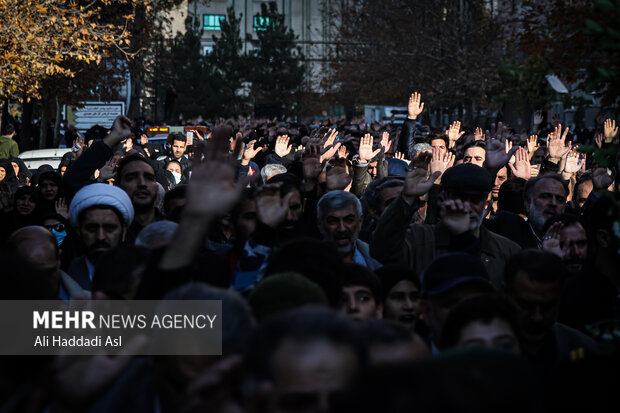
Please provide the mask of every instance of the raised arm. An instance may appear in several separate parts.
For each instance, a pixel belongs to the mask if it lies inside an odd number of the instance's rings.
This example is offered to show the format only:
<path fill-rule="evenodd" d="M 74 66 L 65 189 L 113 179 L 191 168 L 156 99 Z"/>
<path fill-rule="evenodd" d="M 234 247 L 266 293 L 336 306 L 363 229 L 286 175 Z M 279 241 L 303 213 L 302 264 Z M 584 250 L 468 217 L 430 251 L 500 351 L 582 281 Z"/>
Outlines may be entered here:
<path fill-rule="evenodd" d="M 131 122 L 126 116 L 118 116 L 114 122 L 110 133 L 104 138 L 102 142 L 96 142 L 70 165 L 63 177 L 63 185 L 68 201 L 70 201 L 75 193 L 84 186 L 90 183 L 90 178 L 96 170 L 101 168 L 113 156 L 113 148 L 117 145 L 124 139 L 131 134 Z"/>
<path fill-rule="evenodd" d="M 431 158 L 430 154 L 422 154 L 412 163 L 413 167 L 406 175 L 404 188 L 400 196 L 390 203 L 379 219 L 371 240 L 371 255 L 383 263 L 398 263 L 405 264 L 409 262 L 409 248 L 406 242 L 406 235 L 414 213 L 419 207 L 418 198 L 428 192 L 441 173 L 438 171 L 433 173 L 427 178 L 428 164 Z"/>
<path fill-rule="evenodd" d="M 204 160 L 195 162 L 192 171 L 192 176 L 187 189 L 187 202 L 178 229 L 160 261 L 159 268 L 165 271 L 172 271 L 188 267 L 193 264 L 196 257 L 202 248 L 208 231 L 213 222 L 228 213 L 239 200 L 243 189 L 249 181 L 250 176 L 235 182 L 236 170 L 236 153 L 232 155 L 233 160 L 226 159 L 227 150 L 225 145 L 218 142 L 210 142 L 210 145 L 204 146 Z M 239 141 L 235 148 L 242 148 Z"/>

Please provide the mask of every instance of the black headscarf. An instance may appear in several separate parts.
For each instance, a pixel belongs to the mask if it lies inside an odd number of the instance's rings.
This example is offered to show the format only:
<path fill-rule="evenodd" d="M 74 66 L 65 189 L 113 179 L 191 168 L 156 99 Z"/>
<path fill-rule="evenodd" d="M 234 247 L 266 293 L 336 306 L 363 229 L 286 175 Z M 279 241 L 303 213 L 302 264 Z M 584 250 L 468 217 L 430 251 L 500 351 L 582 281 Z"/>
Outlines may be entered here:
<path fill-rule="evenodd" d="M 4 179 L 0 183 L 0 192 L 4 192 L 10 195 L 14 194 L 18 187 L 19 187 L 19 183 L 10 160 L 8 159 L 0 159 L 0 166 L 4 169 L 6 173 Z"/>
<path fill-rule="evenodd" d="M 19 168 L 19 173 L 17 174 L 17 178 L 20 185 L 28 185 L 28 180 L 31 178 L 32 174 L 28 168 L 27 167 L 24 161 L 20 158 L 11 158 L 10 161 L 18 164 Z"/>
<path fill-rule="evenodd" d="M 42 213 L 56 213 L 55 201 L 63 196 L 62 187 L 62 179 L 61 175 L 54 171 L 46 171 L 38 174 L 37 190 L 39 194 L 39 208 Z M 45 181 L 50 181 L 54 183 L 58 186 L 58 191 L 56 196 L 53 200 L 49 201 L 44 199 L 40 191 L 40 184 Z"/>

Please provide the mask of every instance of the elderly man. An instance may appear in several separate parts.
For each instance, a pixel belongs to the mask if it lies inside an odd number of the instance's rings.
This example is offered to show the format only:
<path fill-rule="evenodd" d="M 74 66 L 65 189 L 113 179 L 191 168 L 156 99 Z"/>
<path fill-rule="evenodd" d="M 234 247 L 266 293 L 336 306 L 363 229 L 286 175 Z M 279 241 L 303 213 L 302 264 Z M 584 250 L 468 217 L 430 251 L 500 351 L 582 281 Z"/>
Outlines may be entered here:
<path fill-rule="evenodd" d="M 506 237 L 517 243 L 523 248 L 541 248 L 545 235 L 545 223 L 552 217 L 564 213 L 568 192 L 568 185 L 558 174 L 547 174 L 529 179 L 524 187 L 524 206 L 527 216 L 527 222 L 514 213 L 505 212 L 495 218 L 486 221 L 485 225 L 489 230 Z"/>
<path fill-rule="evenodd" d="M 86 186 L 76 193 L 70 205 L 70 222 L 78 234 L 84 246 L 85 255 L 74 259 L 68 270 L 69 275 L 83 288 L 90 291 L 94 272 L 94 266 L 97 259 L 102 253 L 122 243 L 125 237 L 128 228 L 133 220 L 134 214 L 132 203 L 126 192 L 119 188 L 105 184 L 99 183 Z"/>
<path fill-rule="evenodd" d="M 419 277 L 435 257 L 451 252 L 461 250 L 480 256 L 489 274 L 493 286 L 498 289 L 502 286 L 504 266 L 509 257 L 520 249 L 517 244 L 481 226 L 484 216 L 486 201 L 492 188 L 492 180 L 490 174 L 484 169 L 474 164 L 461 164 L 448 169 L 442 176 L 442 191 L 446 201 L 440 202 L 440 219 L 438 225 L 422 224 L 410 224 L 415 212 L 420 206 L 419 197 L 429 191 L 433 183 L 439 176 L 441 172 L 435 172 L 427 179 L 427 158 L 421 160 L 415 168 L 407 174 L 403 191 L 388 207 L 381 216 L 371 241 L 371 254 L 382 263 L 400 263 L 413 269 Z"/>
<path fill-rule="evenodd" d="M 28 297 L 32 299 L 84 299 L 89 298 L 89 293 L 81 288 L 72 278 L 60 269 L 60 256 L 56 239 L 50 231 L 42 227 L 36 226 L 28 226 L 19 229 L 12 234 L 8 241 L 9 250 L 13 253 L 28 266 L 26 279 L 19 280 L 20 285 L 27 286 Z"/>
<path fill-rule="evenodd" d="M 370 256 L 369 245 L 358 239 L 363 221 L 362 207 L 358 197 L 348 192 L 340 190 L 336 190 L 327 193 L 320 199 L 317 205 L 317 213 L 318 227 L 323 239 L 334 243 L 345 262 L 351 262 L 359 264 L 374 270 L 380 267 L 380 263 Z"/>

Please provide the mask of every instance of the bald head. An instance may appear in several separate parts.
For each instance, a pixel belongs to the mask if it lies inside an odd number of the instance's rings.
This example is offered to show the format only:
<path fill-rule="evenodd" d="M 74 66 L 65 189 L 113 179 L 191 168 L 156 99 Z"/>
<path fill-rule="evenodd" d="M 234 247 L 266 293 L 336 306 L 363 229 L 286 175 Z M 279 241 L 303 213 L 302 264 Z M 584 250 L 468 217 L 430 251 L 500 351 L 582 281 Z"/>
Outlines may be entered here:
<path fill-rule="evenodd" d="M 51 232 L 43 227 L 37 226 L 27 226 L 16 231 L 8 238 L 8 244 L 9 248 L 26 267 L 26 279 L 22 279 L 23 286 L 33 290 L 37 297 L 46 298 L 54 298 L 57 294 L 60 281 L 60 259 L 55 237 Z"/>
<path fill-rule="evenodd" d="M 41 226 L 28 226 L 19 229 L 12 233 L 8 240 L 8 245 L 10 250 L 16 253 L 22 258 L 27 258 L 31 257 L 33 253 L 37 253 L 42 249 L 48 249 L 51 247 L 54 251 L 54 255 L 58 255 L 56 239 L 50 231 Z"/>

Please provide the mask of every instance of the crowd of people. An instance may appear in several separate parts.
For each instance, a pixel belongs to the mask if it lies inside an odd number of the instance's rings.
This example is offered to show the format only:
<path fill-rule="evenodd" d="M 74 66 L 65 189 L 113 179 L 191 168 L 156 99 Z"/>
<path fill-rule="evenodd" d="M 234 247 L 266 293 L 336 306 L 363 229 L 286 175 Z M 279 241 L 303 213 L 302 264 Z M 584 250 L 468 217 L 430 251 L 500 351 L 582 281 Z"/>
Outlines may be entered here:
<path fill-rule="evenodd" d="M 97 126 L 77 141 L 56 170 L 48 164 L 30 172 L 20 159 L 12 136 L 0 138 L 0 235 L 4 300 L 201 299 L 223 301 L 223 355 L 131 357 L 132 342 L 123 356 L 2 357 L 2 411 L 183 412 L 260 412 L 551 411 L 573 409 L 616 411 L 619 376 L 620 310 L 620 225 L 618 126 L 607 118 L 588 143 L 555 120 L 544 126 L 542 112 L 535 112 L 531 130 L 517 133 L 507 125 L 463 130 L 458 120 L 435 132 L 419 121 L 425 106 L 418 92 L 409 97 L 407 118 L 402 125 L 333 117 L 307 124 L 265 119 L 221 119 L 204 134 L 194 131 L 190 146 L 186 134 L 172 133 L 164 147 L 151 141 L 126 117 L 119 116 L 109 130 Z"/>

